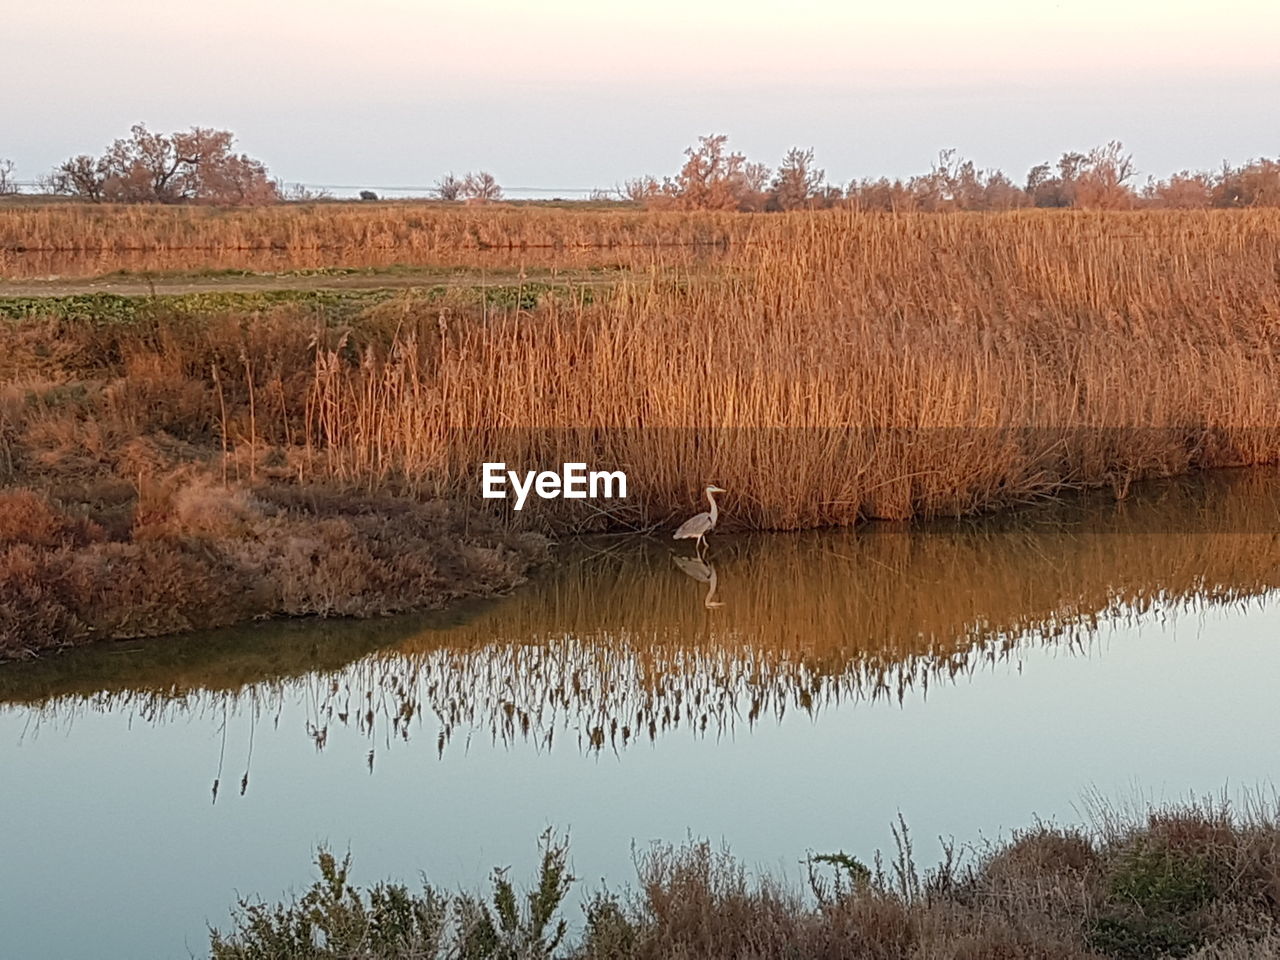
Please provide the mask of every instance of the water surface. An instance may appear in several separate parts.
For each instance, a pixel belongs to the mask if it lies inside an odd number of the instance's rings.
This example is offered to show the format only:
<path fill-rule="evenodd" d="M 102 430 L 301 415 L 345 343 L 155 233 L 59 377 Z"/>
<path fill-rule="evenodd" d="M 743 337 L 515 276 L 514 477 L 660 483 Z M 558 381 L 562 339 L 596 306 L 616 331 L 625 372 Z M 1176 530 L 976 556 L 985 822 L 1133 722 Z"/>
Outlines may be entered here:
<path fill-rule="evenodd" d="M 939 834 L 973 842 L 1043 817 L 1076 822 L 1084 795 L 1170 797 L 1272 784 L 1280 771 L 1280 714 L 1273 708 L 1280 667 L 1280 480 L 1258 469 L 1148 486 L 1120 504 L 1093 497 L 978 521 L 802 534 L 718 538 L 705 566 L 682 544 L 623 537 L 566 548 L 563 562 L 508 598 L 431 616 L 361 624 L 299 622 L 140 643 L 106 645 L 42 662 L 0 666 L 0 958 L 177 958 L 206 949 L 206 924 L 224 925 L 236 892 L 274 897 L 307 884 L 316 843 L 354 852 L 357 880 L 427 875 L 443 886 L 480 886 L 494 865 L 533 866 L 536 836 L 548 825 L 571 832 L 574 869 L 586 886 L 631 878 L 631 845 L 700 835 L 723 841 L 745 861 L 794 875 L 805 851 L 842 849 L 865 857 L 890 844 L 889 824 L 900 811 L 915 828 L 919 855 L 933 856 Z"/>

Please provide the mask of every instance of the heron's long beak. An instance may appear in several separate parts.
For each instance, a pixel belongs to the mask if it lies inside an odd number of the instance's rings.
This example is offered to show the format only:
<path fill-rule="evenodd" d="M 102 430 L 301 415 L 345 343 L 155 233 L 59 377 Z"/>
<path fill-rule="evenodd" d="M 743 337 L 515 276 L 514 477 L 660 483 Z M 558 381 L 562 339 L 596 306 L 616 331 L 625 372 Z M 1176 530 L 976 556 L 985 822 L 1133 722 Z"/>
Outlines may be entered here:
<path fill-rule="evenodd" d="M 708 489 L 709 492 L 714 493 L 723 493 L 728 492 L 723 488 L 716 486 L 710 486 Z"/>

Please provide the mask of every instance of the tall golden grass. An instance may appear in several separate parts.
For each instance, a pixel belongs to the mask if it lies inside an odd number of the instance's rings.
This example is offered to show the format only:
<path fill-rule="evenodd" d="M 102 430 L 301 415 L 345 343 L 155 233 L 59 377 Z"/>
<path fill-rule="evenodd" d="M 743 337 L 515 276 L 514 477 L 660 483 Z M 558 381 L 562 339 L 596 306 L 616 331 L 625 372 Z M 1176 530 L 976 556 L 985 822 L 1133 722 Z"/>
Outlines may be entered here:
<path fill-rule="evenodd" d="M 537 286 L 482 295 L 405 293 L 352 317 L 296 306 L 261 312 L 165 313 L 161 305 L 112 322 L 56 312 L 0 326 L 0 471 L 8 484 L 38 490 L 57 511 L 98 525 L 66 550 L 118 553 L 157 530 L 181 533 L 183 492 L 196 482 L 253 488 L 254 503 L 301 503 L 295 490 L 320 484 L 378 502 L 436 497 L 554 532 L 650 527 L 689 514 L 709 480 L 726 487 L 725 526 L 784 529 L 984 511 L 1074 487 L 1107 486 L 1122 497 L 1137 479 L 1280 460 L 1280 278 L 1275 269 L 1280 212 L 868 216 L 842 212 L 757 218 L 753 243 L 733 246 L 717 269 L 632 271 L 608 287 Z M 626 501 L 532 501 L 522 513 L 480 497 L 480 463 L 497 459 L 522 472 L 580 460 L 630 477 Z M 331 596 L 316 610 L 400 609 L 400 592 L 370 588 L 369 596 Z M 14 622 L 21 624 L 47 574 L 23 560 Z M 199 595 L 205 563 L 183 549 L 185 595 Z M 223 538 L 222 560 L 239 564 L 238 526 Z M 149 587 L 162 581 L 139 566 L 131 580 Z M 154 596 L 158 624 L 173 612 Z"/>
<path fill-rule="evenodd" d="M 1191 469 L 1272 461 L 1280 454 L 1280 282 L 1274 267 L 1280 215 L 1262 212 L 1206 214 L 1032 214 L 882 217 L 837 213 L 772 218 L 724 271 L 624 281 L 610 293 L 456 322 L 406 303 L 389 347 L 317 348 L 307 434 L 322 448 L 324 469 L 350 483 L 403 483 L 420 492 L 475 497 L 480 461 L 501 460 L 522 471 L 576 461 L 628 472 L 634 497 L 613 519 L 646 524 L 690 509 L 707 480 L 729 487 L 732 522 L 756 527 L 793 528 L 982 510 L 1068 486 L 1111 485 L 1122 494 L 1134 479 Z M 538 502 L 526 514 L 554 520 L 554 507 Z"/>
<path fill-rule="evenodd" d="M 0 249 L 11 251 L 99 251 L 246 250 L 309 251 L 324 249 L 339 253 L 394 249 L 408 256 L 460 249 L 648 245 L 724 242 L 748 236 L 755 228 L 755 219 L 730 213 L 622 210 L 614 211 L 514 207 L 505 205 L 477 207 L 420 203 L 370 204 L 366 203 L 289 205 L 249 208 L 216 208 L 195 206 L 60 204 L 0 207 Z"/>
<path fill-rule="evenodd" d="M 304 311 L 108 325 L 29 321 L 6 331 L 3 369 L 12 381 L 44 377 L 60 400 L 21 402 L 10 415 L 16 456 L 50 442 L 100 464 L 103 448 L 160 430 L 226 459 L 221 475 L 256 482 L 264 456 L 287 464 L 276 475 L 479 502 L 479 463 L 499 459 L 522 471 L 577 461 L 628 472 L 631 496 L 626 502 L 533 501 L 521 519 L 561 530 L 647 525 L 690 511 L 708 480 L 729 487 L 727 523 L 750 527 L 793 528 L 986 510 L 1072 486 L 1109 485 L 1122 495 L 1133 480 L 1196 468 L 1267 462 L 1280 456 L 1280 289 L 1272 255 L 1280 238 L 1280 212 L 1049 213 L 885 216 L 833 212 L 758 218 L 753 243 L 739 245 L 716 270 L 631 272 L 613 286 L 547 296 L 534 308 L 519 294 L 499 303 L 409 295 L 380 305 L 341 330 Z M 67 381 L 84 381 L 74 406 L 67 403 Z"/>
<path fill-rule="evenodd" d="M 376 268 L 403 264 L 487 268 L 582 266 L 645 267 L 652 263 L 703 261 L 731 243 L 748 242 L 759 225 L 756 218 L 735 213 L 619 210 L 577 210 L 558 208 L 478 207 L 432 204 L 325 204 L 223 209 L 204 207 L 64 204 L 0 207 L 0 279 L 95 276 L 118 271 L 154 271 L 240 269 L 267 272 L 338 266 Z"/>

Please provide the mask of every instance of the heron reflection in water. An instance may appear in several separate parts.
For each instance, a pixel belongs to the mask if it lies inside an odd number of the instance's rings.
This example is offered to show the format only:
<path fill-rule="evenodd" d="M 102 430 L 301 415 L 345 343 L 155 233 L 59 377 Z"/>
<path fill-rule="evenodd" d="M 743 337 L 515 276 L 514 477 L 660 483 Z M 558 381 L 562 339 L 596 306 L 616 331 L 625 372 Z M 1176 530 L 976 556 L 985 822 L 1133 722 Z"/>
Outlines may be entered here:
<path fill-rule="evenodd" d="M 718 583 L 715 568 L 710 564 L 700 557 L 692 558 L 672 554 L 672 558 L 677 567 L 688 576 L 702 583 L 708 584 L 709 588 L 703 602 L 704 607 L 709 609 L 724 606 L 723 602 L 714 599 Z"/>

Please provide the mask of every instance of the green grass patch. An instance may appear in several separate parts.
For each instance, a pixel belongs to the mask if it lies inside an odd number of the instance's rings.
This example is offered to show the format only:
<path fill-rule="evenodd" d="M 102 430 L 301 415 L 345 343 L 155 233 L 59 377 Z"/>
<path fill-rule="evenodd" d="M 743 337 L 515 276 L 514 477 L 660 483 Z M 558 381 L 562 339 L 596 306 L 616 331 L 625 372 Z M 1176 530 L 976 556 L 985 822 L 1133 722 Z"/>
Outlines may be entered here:
<path fill-rule="evenodd" d="M 47 297 L 0 297 L 0 319 L 18 322 L 27 320 L 48 319 L 104 325 L 125 324 L 164 318 L 187 319 L 226 313 L 253 314 L 289 305 L 312 309 L 335 321 L 351 318 L 367 308 L 397 298 L 436 303 L 446 298 L 503 309 L 532 310 L 549 297 L 576 298 L 590 303 L 592 290 L 559 284 L 525 283 L 469 287 L 435 286 L 409 289 L 217 291 L 166 295 L 129 295 L 94 293 Z"/>

